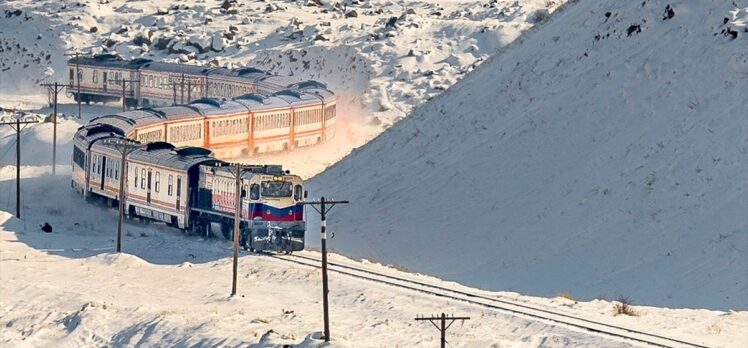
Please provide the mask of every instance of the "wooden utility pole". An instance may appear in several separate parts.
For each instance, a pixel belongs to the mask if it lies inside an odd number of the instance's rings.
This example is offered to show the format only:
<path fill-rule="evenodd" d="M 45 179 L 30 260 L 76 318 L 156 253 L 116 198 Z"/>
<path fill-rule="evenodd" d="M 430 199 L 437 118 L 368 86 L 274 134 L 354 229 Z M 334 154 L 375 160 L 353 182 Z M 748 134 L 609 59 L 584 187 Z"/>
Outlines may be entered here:
<path fill-rule="evenodd" d="M 241 174 L 243 167 L 241 164 L 237 163 L 235 165 L 236 172 L 235 173 L 235 213 L 234 220 L 233 243 L 233 276 L 231 297 L 235 295 L 237 290 L 238 256 L 238 252 L 240 232 L 241 212 Z"/>
<path fill-rule="evenodd" d="M 124 209 L 126 196 L 125 195 L 125 183 L 127 175 L 126 159 L 129 154 L 141 147 L 141 144 L 133 140 L 124 138 L 111 138 L 105 140 L 103 144 L 115 147 L 121 155 L 119 173 L 119 203 L 117 235 L 116 249 L 117 253 L 121 252 L 123 231 Z"/>
<path fill-rule="evenodd" d="M 48 87 L 49 92 L 53 94 L 53 137 L 52 160 L 52 171 L 53 175 L 56 175 L 56 154 L 57 132 L 57 116 L 58 98 L 58 94 L 65 88 L 64 84 L 61 84 L 57 82 L 52 83 L 44 83 L 40 85 Z"/>
<path fill-rule="evenodd" d="M 326 227 L 326 216 L 336 204 L 349 204 L 349 201 L 345 200 L 325 200 L 324 196 L 318 201 L 308 201 L 298 202 L 301 204 L 312 206 L 321 216 L 321 245 L 322 255 L 323 305 L 324 331 L 324 338 L 326 342 L 330 342 L 329 313 L 328 296 L 329 290 L 328 286 L 327 263 L 327 253 L 326 242 L 327 238 Z M 320 209 L 317 209 L 316 205 L 320 205 Z"/>
<path fill-rule="evenodd" d="M 22 130 L 29 124 L 38 123 L 37 121 L 22 121 L 14 109 L 13 114 L 16 116 L 15 121 L 9 122 L 4 122 L 0 123 L 0 125 L 9 125 L 12 129 L 16 131 L 16 217 L 20 219 L 21 217 L 21 196 L 20 173 L 21 151 L 21 140 L 20 135 Z"/>
<path fill-rule="evenodd" d="M 66 54 L 64 55 L 67 56 L 74 56 L 76 61 L 76 73 L 77 89 L 77 93 L 78 115 L 79 120 L 81 117 L 81 102 L 82 98 L 81 93 L 81 79 L 80 64 L 79 60 L 80 52 L 76 51 L 77 52 Z"/>
<path fill-rule="evenodd" d="M 180 97 L 179 99 L 181 104 L 185 104 L 185 87 L 187 87 L 187 95 L 186 102 L 188 103 L 192 101 L 191 94 L 192 88 L 196 86 L 203 86 L 203 83 L 193 84 L 192 79 L 186 78 L 184 74 L 181 74 L 178 81 L 176 78 L 170 78 L 168 83 L 162 84 L 162 86 L 168 86 L 172 88 L 173 92 L 173 105 L 177 105 L 177 89 L 179 86 L 180 92 Z"/>
<path fill-rule="evenodd" d="M 440 348 L 446 348 L 446 332 L 449 327 L 457 320 L 469 320 L 469 317 L 456 317 L 452 315 L 448 316 L 442 313 L 438 316 L 424 317 L 416 317 L 415 320 L 418 321 L 428 321 L 432 323 L 436 328 L 440 330 L 441 337 L 440 338 Z M 449 321 L 449 324 L 446 322 Z"/>
<path fill-rule="evenodd" d="M 132 84 L 134 83 L 138 83 L 141 81 L 139 80 L 128 80 L 123 77 L 121 80 L 109 80 L 109 82 L 116 83 L 121 83 L 122 91 L 122 112 L 126 111 L 126 88 L 128 83 Z"/>

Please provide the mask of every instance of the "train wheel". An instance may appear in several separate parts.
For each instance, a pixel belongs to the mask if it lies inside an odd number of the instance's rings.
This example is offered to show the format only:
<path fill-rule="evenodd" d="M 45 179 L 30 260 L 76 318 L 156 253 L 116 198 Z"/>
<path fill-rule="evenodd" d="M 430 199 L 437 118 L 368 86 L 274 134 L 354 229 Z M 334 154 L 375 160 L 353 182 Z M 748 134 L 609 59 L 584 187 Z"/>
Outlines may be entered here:
<path fill-rule="evenodd" d="M 229 225 L 231 224 L 226 223 L 222 223 L 221 226 L 221 231 L 223 235 L 223 236 L 226 240 L 233 241 L 233 227 Z"/>
<path fill-rule="evenodd" d="M 222 239 L 226 239 L 225 237 L 226 233 L 222 230 L 225 230 L 225 224 L 213 222 L 211 222 L 207 224 L 208 230 L 208 235 L 215 238 Z"/>

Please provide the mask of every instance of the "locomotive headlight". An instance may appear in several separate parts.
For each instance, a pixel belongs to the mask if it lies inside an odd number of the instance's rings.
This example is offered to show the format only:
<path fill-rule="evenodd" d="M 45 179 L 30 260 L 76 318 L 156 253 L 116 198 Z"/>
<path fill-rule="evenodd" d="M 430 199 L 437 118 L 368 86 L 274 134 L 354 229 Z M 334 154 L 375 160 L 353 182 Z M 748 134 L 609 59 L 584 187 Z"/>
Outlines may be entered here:
<path fill-rule="evenodd" d="M 273 181 L 283 181 L 283 177 L 281 176 L 274 176 L 273 179 Z"/>

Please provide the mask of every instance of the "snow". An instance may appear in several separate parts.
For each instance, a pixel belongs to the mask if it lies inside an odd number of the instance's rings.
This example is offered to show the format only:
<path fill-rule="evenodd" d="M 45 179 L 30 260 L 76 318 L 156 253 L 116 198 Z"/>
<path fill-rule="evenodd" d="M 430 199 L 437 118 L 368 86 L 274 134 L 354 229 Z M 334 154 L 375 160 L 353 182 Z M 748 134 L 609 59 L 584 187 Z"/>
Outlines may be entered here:
<path fill-rule="evenodd" d="M 306 177 L 316 174 L 406 116 L 416 106 L 440 93 L 531 26 L 529 16 L 541 9 L 551 12 L 563 1 L 529 0 L 525 1 L 503 0 L 487 3 L 479 1 L 442 1 L 386 0 L 326 2 L 309 6 L 307 1 L 290 0 L 266 2 L 238 2 L 227 9 L 222 8 L 223 0 L 193 0 L 176 2 L 115 0 L 86 2 L 75 0 L 7 0 L 0 3 L 0 95 L 28 97 L 43 94 L 37 84 L 46 80 L 66 81 L 64 54 L 77 50 L 89 53 L 115 52 L 126 58 L 139 57 L 204 65 L 251 66 L 267 70 L 272 73 L 322 81 L 338 94 L 338 118 L 346 128 L 338 127 L 338 134 L 345 133 L 345 138 L 324 150 L 287 159 Z M 353 10 L 359 14 L 357 18 L 347 18 L 344 14 Z M 17 11 L 22 14 L 8 17 L 5 11 Z M 418 53 L 417 59 L 407 55 L 412 50 Z M 45 68 L 51 68 L 53 75 L 44 74 Z M 138 40 L 147 36 L 150 45 Z"/>
<path fill-rule="evenodd" d="M 55 346 L 238 346 L 279 347 L 287 343 L 299 347 L 321 347 L 320 271 L 257 255 L 242 254 L 239 261 L 238 296 L 229 298 L 231 266 L 230 242 L 187 237 L 165 226 L 142 224 L 128 219 L 123 247 L 127 254 L 112 253 L 116 224 L 116 210 L 91 203 L 82 211 L 79 204 L 62 204 L 81 201 L 65 184 L 66 177 L 43 174 L 26 180 L 25 203 L 22 221 L 0 211 L 0 335 L 0 345 L 18 347 Z M 633 344 L 552 324 L 359 280 L 331 272 L 330 279 L 332 347 L 430 347 L 438 343 L 438 335 L 431 325 L 415 323 L 413 317 L 444 312 L 471 316 L 471 320 L 456 324 L 448 334 L 453 347 L 498 346 L 518 347 L 627 346 Z M 406 273 L 376 263 L 355 261 L 332 254 L 331 262 L 352 265 L 450 288 L 460 289 L 613 323 L 721 346 L 740 346 L 748 343 L 743 334 L 748 327 L 748 313 L 699 310 L 672 310 L 637 306 L 638 317 L 615 316 L 612 302 L 597 300 L 587 303 L 561 298 L 535 298 L 507 292 L 489 293 L 428 277 Z M 37 226 L 47 220 L 54 228 L 53 233 L 43 233 Z M 0 185 L 4 190 L 13 182 L 3 173 Z M 316 256 L 318 252 L 306 251 L 301 255 Z"/>
<path fill-rule="evenodd" d="M 748 124 L 745 120 L 748 61 L 748 35 L 743 35 L 747 7 L 727 1 L 675 2 L 671 1 L 576 1 L 555 12 L 550 20 L 518 40 L 442 94 L 417 108 L 410 116 L 313 179 L 307 188 L 315 196 L 350 200 L 352 204 L 336 209 L 327 225 L 338 234 L 333 244 L 336 251 L 354 257 L 371 258 L 477 287 L 546 296 L 567 292 L 579 299 L 629 297 L 636 303 L 659 306 L 743 310 L 748 309 Z M 740 30 L 736 40 L 723 34 L 728 27 Z M 667 5 L 673 6 L 675 17 L 663 20 Z M 642 30 L 626 33 L 635 24 Z"/>
<path fill-rule="evenodd" d="M 241 2 L 221 10 L 222 1 L 194 0 L 173 3 L 117 0 L 92 2 L 11 0 L 0 3 L 0 106 L 51 113 L 38 81 L 64 79 L 65 51 L 102 51 L 108 38 L 115 42 L 109 49 L 129 57 L 140 56 L 202 64 L 253 65 L 279 73 L 325 81 L 342 96 L 336 139 L 318 146 L 242 160 L 278 164 L 311 178 L 310 195 L 352 200 L 329 215 L 331 261 L 608 323 L 719 347 L 748 347 L 748 238 L 746 176 L 748 124 L 745 120 L 748 61 L 745 30 L 748 8 L 721 1 L 575 1 L 564 6 L 562 1 L 359 1 L 307 6 L 307 1 Z M 126 220 L 123 255 L 114 253 L 117 210 L 83 200 L 70 189 L 71 138 L 77 128 L 95 116 L 119 110 L 117 105 L 83 105 L 83 117 L 60 116 L 57 176 L 51 176 L 52 123 L 31 125 L 22 133 L 22 219 L 15 219 L 14 132 L 0 126 L 0 347 L 76 346 L 431 347 L 438 343 L 438 333 L 430 324 L 414 322 L 415 316 L 444 312 L 473 318 L 450 329 L 447 337 L 452 347 L 626 347 L 636 343 L 331 273 L 332 345 L 323 344 L 319 270 L 243 252 L 239 260 L 238 296 L 230 297 L 231 243 L 185 235 L 164 225 Z M 614 315 L 614 304 L 619 295 L 632 299 L 637 316 Z M 311 248 L 300 255 L 317 257 L 317 220 L 311 218 L 307 240 Z M 63 97 L 60 113 L 77 115 L 77 106 Z M 151 45 L 135 45 L 136 37 L 149 37 Z M 667 5 L 673 6 L 675 16 L 663 21 Z M 38 229 L 46 221 L 55 228 L 52 234 Z M 193 39 L 209 49 L 203 53 L 189 42 Z M 223 35 L 237 27 L 233 40 Z M 8 17 L 5 9 L 23 11 Z M 358 17 L 345 18 L 354 9 Z"/>

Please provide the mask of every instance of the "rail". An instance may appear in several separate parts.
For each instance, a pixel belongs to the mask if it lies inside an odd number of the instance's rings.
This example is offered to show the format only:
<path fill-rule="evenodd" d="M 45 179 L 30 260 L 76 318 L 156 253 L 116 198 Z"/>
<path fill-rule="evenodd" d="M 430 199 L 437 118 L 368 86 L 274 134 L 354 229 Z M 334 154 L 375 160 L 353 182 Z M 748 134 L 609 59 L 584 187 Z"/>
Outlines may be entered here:
<path fill-rule="evenodd" d="M 328 262 L 329 271 L 365 280 L 462 302 L 468 303 L 486 308 L 507 312 L 519 316 L 527 317 L 537 320 L 545 320 L 598 334 L 615 337 L 661 347 L 698 347 L 707 348 L 704 344 L 689 342 L 684 340 L 610 324 L 560 312 L 478 294 L 466 292 L 418 281 L 333 262 Z M 320 260 L 312 257 L 297 255 L 264 254 L 270 257 L 277 259 L 310 267 L 321 268 Z"/>

